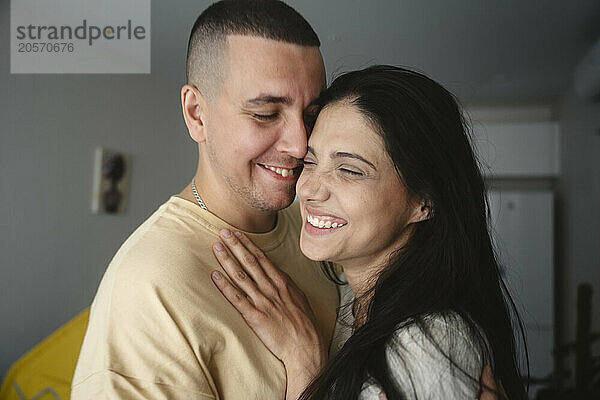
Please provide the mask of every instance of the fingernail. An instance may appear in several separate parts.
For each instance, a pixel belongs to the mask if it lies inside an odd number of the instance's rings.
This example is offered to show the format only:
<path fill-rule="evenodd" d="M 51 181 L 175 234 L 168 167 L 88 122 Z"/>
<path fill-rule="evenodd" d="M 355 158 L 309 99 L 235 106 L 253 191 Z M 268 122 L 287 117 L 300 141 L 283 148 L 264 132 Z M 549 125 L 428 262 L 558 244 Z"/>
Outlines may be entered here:
<path fill-rule="evenodd" d="M 231 231 L 227 229 L 225 229 L 221 231 L 222 235 L 227 238 L 229 238 L 231 235 Z"/>
<path fill-rule="evenodd" d="M 224 249 L 223 245 L 219 242 L 217 244 L 216 242 L 214 246 L 217 251 L 223 251 Z"/>
<path fill-rule="evenodd" d="M 213 275 L 212 273 L 214 279 L 216 280 L 220 280 L 222 277 L 221 273 L 216 271 L 214 273 L 213 271 Z"/>
<path fill-rule="evenodd" d="M 240 238 L 242 237 L 242 233 L 238 231 L 237 231 L 233 233 L 235 234 L 234 235 L 239 238 Z"/>

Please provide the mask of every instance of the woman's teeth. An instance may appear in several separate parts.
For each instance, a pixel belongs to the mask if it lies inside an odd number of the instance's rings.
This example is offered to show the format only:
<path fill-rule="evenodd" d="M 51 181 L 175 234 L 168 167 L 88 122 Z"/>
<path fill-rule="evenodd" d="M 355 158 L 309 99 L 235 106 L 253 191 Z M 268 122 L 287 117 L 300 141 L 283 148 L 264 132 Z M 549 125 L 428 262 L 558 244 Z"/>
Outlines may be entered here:
<path fill-rule="evenodd" d="M 341 223 L 331 222 L 329 219 L 328 221 L 320 220 L 316 217 L 309 215 L 308 214 L 307 218 L 307 222 L 311 224 L 312 226 L 323 229 L 324 228 L 329 229 L 334 228 L 338 228 L 343 226 L 346 224 Z"/>
<path fill-rule="evenodd" d="M 294 176 L 294 169 L 290 169 L 280 168 L 266 165 L 264 164 L 260 164 L 262 165 L 266 168 L 284 177 Z"/>

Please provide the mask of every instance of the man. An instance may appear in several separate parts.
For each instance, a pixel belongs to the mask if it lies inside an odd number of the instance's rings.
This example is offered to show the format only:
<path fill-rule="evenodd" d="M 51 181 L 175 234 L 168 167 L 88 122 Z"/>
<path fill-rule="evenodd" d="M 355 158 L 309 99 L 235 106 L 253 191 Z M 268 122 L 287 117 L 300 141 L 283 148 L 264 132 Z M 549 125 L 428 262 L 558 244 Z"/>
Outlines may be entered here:
<path fill-rule="evenodd" d="M 286 373 L 282 364 L 268 351 L 235 310 L 220 294 L 210 279 L 210 272 L 219 266 L 212 253 L 212 246 L 223 228 L 246 231 L 254 242 L 305 291 L 324 335 L 331 339 L 338 300 L 337 290 L 321 273 L 317 265 L 299 252 L 298 239 L 301 223 L 297 206 L 286 209 L 295 199 L 295 184 L 306 149 L 307 135 L 304 123 L 304 111 L 325 85 L 325 73 L 317 35 L 300 15 L 284 3 L 273 1 L 223 1 L 213 5 L 202 13 L 192 28 L 188 48 L 187 71 L 188 84 L 181 89 L 183 115 L 191 137 L 197 144 L 199 155 L 198 166 L 192 182 L 178 196 L 174 196 L 137 229 L 116 254 L 105 274 L 92 305 L 89 324 L 72 385 L 72 399 L 163 399 L 282 399 L 286 390 Z"/>
<path fill-rule="evenodd" d="M 331 340 L 338 303 L 337 289 L 321 274 L 317 265 L 303 256 L 299 249 L 300 216 L 297 206 L 288 207 L 295 197 L 295 184 L 308 143 L 303 113 L 325 85 L 325 72 L 318 37 L 304 18 L 280 1 L 228 1 L 215 3 L 200 15 L 192 29 L 188 46 L 187 83 L 181 90 L 183 114 L 191 138 L 198 144 L 199 161 L 193 180 L 178 196 L 173 196 L 136 230 L 117 252 L 103 278 L 91 308 L 90 321 L 72 383 L 72 399 L 283 399 L 286 391 L 286 372 L 282 364 L 264 346 L 233 307 L 222 297 L 211 281 L 209 273 L 219 266 L 211 252 L 221 229 L 242 230 L 305 292 L 325 337 Z"/>

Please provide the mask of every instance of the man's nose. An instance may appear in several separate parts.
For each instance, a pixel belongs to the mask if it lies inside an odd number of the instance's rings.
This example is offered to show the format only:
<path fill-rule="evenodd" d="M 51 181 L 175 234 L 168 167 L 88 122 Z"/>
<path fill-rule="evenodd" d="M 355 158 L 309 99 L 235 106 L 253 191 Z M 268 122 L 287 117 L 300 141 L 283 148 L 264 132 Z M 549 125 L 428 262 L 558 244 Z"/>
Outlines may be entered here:
<path fill-rule="evenodd" d="M 298 159 L 304 158 L 307 150 L 307 132 L 302 115 L 301 115 L 288 120 L 280 135 L 280 137 L 277 143 L 276 148 L 278 152 L 286 154 Z"/>

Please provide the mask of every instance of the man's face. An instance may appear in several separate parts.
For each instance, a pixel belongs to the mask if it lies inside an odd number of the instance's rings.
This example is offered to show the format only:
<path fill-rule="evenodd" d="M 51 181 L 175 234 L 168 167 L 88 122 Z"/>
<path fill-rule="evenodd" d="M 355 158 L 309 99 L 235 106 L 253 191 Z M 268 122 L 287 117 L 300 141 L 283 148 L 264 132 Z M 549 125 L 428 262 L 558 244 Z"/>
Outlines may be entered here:
<path fill-rule="evenodd" d="M 207 154 L 210 160 L 212 183 L 224 199 L 242 208 L 263 212 L 271 212 L 287 207 L 294 199 L 296 182 L 307 145 L 307 134 L 304 122 L 304 110 L 318 95 L 325 84 L 325 72 L 321 54 L 317 47 L 301 46 L 252 36 L 230 35 L 224 62 L 224 81 L 219 94 L 208 106 L 208 112 L 205 121 Z"/>

